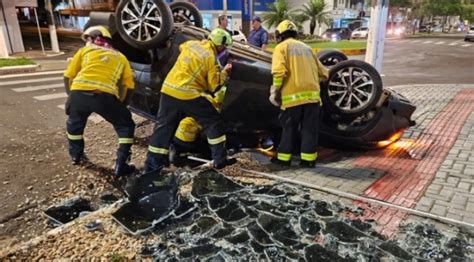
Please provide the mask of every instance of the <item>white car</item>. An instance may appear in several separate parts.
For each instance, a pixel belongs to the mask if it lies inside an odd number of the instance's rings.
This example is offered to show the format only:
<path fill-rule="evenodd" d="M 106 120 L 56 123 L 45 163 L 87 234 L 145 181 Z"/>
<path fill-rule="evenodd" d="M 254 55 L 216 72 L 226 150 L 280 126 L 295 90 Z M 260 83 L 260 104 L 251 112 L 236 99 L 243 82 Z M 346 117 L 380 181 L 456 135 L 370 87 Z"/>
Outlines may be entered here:
<path fill-rule="evenodd" d="M 355 39 L 360 38 L 364 39 L 367 38 L 368 38 L 368 28 L 366 27 L 363 27 L 356 29 L 353 31 L 352 30 L 351 38 Z"/>
<path fill-rule="evenodd" d="M 247 42 L 247 39 L 243 32 L 239 30 L 233 30 L 232 33 L 232 37 L 233 41 L 240 42 Z"/>
<path fill-rule="evenodd" d="M 474 25 L 471 25 L 466 35 L 465 36 L 464 41 L 474 41 Z"/>

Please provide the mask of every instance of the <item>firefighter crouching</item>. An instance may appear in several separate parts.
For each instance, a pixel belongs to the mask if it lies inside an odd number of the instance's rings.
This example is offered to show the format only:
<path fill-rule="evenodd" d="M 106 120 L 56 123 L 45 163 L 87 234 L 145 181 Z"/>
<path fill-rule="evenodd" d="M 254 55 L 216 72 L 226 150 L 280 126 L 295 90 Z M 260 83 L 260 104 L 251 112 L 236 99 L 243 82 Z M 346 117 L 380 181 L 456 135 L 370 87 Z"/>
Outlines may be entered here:
<path fill-rule="evenodd" d="M 295 24 L 288 20 L 284 20 L 278 25 L 275 34 L 278 43 L 274 50 L 272 58 L 272 66 L 273 84 L 271 88 L 269 101 L 273 104 L 281 108 L 279 119 L 282 126 L 282 130 L 281 141 L 278 148 L 278 152 L 276 157 L 272 158 L 273 163 L 290 166 L 292 153 L 295 148 L 293 144 L 299 132 L 301 133 L 300 162 L 300 166 L 307 167 L 314 167 L 318 156 L 317 149 L 319 126 L 319 119 L 321 104 L 319 82 L 328 79 L 328 70 L 323 66 L 312 52 L 311 48 L 302 42 L 295 39 L 297 34 Z"/>
<path fill-rule="evenodd" d="M 131 174 L 135 170 L 134 166 L 128 164 L 131 154 L 131 147 L 133 143 L 135 125 L 130 112 L 127 108 L 126 104 L 131 95 L 134 85 L 133 74 L 130 65 L 125 56 L 111 46 L 111 34 L 104 26 L 94 26 L 89 28 L 83 33 L 82 38 L 86 42 L 86 46 L 77 51 L 64 74 L 66 90 L 69 95 L 66 105 L 67 123 L 67 135 L 69 142 L 69 151 L 73 164 L 80 164 L 84 157 L 84 143 L 83 134 L 87 120 L 91 113 L 96 113 L 112 124 L 119 138 L 119 144 L 114 172 L 115 177 Z"/>
<path fill-rule="evenodd" d="M 215 92 L 223 85 L 232 67 L 231 64 L 227 64 L 221 72 L 216 56 L 232 44 L 231 37 L 224 29 L 216 28 L 209 35 L 208 40 L 199 41 L 191 40 L 184 43 L 180 46 L 180 54 L 175 64 L 167 76 L 161 89 L 161 95 L 156 125 L 149 144 L 144 173 L 161 170 L 165 166 L 169 165 L 169 146 L 181 119 L 186 116 L 192 117 L 203 129 L 211 149 L 214 167 L 219 169 L 236 162 L 236 159 L 227 159 L 227 154 L 225 146 L 226 139 L 224 126 L 219 113 L 205 96 Z"/>
<path fill-rule="evenodd" d="M 203 129 L 194 118 L 190 117 L 186 117 L 181 120 L 175 133 L 172 145 L 170 149 L 170 161 L 180 161 L 180 153 L 191 152 L 195 152 L 197 148 L 202 149 L 204 145 L 200 139 Z M 205 96 L 218 112 L 220 113 L 226 90 L 226 86 L 222 86 L 213 96 Z"/>

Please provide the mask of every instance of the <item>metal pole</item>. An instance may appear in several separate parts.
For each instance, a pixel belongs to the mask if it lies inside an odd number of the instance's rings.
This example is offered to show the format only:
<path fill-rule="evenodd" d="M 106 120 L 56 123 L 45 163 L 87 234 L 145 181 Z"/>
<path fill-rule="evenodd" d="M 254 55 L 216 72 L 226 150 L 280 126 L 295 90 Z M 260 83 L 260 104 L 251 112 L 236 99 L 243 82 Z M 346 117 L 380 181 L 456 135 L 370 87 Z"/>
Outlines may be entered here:
<path fill-rule="evenodd" d="M 372 2 L 370 23 L 369 24 L 369 32 L 367 46 L 366 56 L 365 61 L 374 66 L 379 73 L 381 73 L 382 64 L 383 60 L 384 42 L 387 19 L 388 12 L 389 0 L 373 0 Z"/>
<path fill-rule="evenodd" d="M 223 13 L 225 16 L 226 18 L 227 16 L 227 0 L 223 0 Z"/>
<path fill-rule="evenodd" d="M 50 20 L 48 24 L 51 41 L 52 51 L 55 52 L 60 52 L 59 47 L 56 29 L 54 21 L 54 15 L 53 13 L 51 0 L 44 0 L 46 1 L 47 9 L 49 13 L 49 17 L 48 17 Z"/>
<path fill-rule="evenodd" d="M 253 18 L 255 15 L 254 4 L 254 0 L 249 0 L 249 13 L 251 18 Z"/>
<path fill-rule="evenodd" d="M 37 9 L 35 6 L 34 11 L 36 20 L 38 31 L 40 42 L 43 54 L 45 54 L 44 44 L 43 43 L 41 31 L 39 23 L 39 21 L 37 13 Z"/>

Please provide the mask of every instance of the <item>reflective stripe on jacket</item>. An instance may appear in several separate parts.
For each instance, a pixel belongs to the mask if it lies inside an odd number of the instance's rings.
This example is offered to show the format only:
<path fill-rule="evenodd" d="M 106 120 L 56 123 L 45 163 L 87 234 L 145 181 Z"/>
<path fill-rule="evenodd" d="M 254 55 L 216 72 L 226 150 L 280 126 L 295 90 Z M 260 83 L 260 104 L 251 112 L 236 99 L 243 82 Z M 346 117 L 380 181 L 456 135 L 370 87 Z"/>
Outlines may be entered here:
<path fill-rule="evenodd" d="M 84 91 L 95 90 L 111 94 L 122 100 L 126 97 L 127 89 L 134 89 L 134 84 L 133 73 L 129 63 L 125 56 L 119 52 L 115 50 L 99 46 L 90 44 L 77 51 L 63 75 L 71 80 L 70 90 L 80 90 Z M 120 83 L 122 90 L 119 90 L 117 83 Z"/>
<path fill-rule="evenodd" d="M 216 52 L 211 42 L 206 40 L 200 41 L 191 40 L 184 43 L 180 46 L 180 54 L 175 64 L 167 76 L 162 87 L 161 92 L 178 99 L 189 100 L 200 97 L 202 93 L 213 93 L 219 86 L 223 85 L 228 73 L 224 71 L 220 71 L 219 65 L 216 59 Z"/>
<path fill-rule="evenodd" d="M 281 88 L 281 96 L 282 101 L 281 108 L 283 109 L 309 103 L 316 103 L 320 102 L 320 86 L 319 82 L 328 78 L 328 71 L 319 61 L 312 51 L 310 47 L 302 42 L 289 37 L 275 47 L 272 58 L 272 65 L 273 85 Z"/>

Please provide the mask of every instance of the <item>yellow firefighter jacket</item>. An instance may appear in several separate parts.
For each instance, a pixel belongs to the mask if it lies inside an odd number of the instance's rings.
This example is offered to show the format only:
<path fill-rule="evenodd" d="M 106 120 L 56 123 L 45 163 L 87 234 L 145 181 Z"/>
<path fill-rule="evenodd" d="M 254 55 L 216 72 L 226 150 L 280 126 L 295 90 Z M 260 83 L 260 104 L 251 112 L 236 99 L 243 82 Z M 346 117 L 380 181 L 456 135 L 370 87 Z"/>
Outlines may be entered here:
<path fill-rule="evenodd" d="M 161 92 L 181 100 L 189 100 L 197 98 L 206 93 L 213 93 L 217 87 L 223 85 L 228 73 L 224 71 L 220 71 L 218 63 L 216 59 L 216 51 L 212 43 L 207 40 L 199 41 L 191 40 L 180 45 L 180 54 L 175 64 L 167 76 L 162 87 Z"/>
<path fill-rule="evenodd" d="M 80 90 L 84 91 L 97 90 L 114 95 L 122 101 L 126 97 L 127 89 L 134 89 L 134 84 L 133 73 L 129 63 L 125 56 L 116 50 L 106 48 L 92 44 L 88 45 L 78 50 L 63 75 L 71 80 L 70 90 Z M 116 85 L 120 82 L 121 89 Z"/>
<path fill-rule="evenodd" d="M 302 42 L 289 37 L 275 47 L 272 58 L 272 64 L 273 86 L 281 89 L 281 109 L 283 109 L 309 103 L 316 103 L 320 102 L 320 87 L 319 82 L 328 78 L 328 70 L 323 66 L 312 52 L 311 48 Z"/>
<path fill-rule="evenodd" d="M 202 128 L 193 117 L 186 117 L 181 120 L 177 129 L 174 136 L 184 142 L 192 142 L 196 141 L 198 134 L 202 133 Z M 221 89 L 214 94 L 214 97 L 205 97 L 212 103 L 216 110 L 220 111 L 224 98 L 226 90 L 225 85 Z"/>

